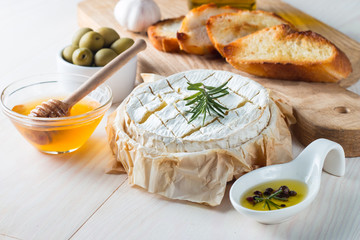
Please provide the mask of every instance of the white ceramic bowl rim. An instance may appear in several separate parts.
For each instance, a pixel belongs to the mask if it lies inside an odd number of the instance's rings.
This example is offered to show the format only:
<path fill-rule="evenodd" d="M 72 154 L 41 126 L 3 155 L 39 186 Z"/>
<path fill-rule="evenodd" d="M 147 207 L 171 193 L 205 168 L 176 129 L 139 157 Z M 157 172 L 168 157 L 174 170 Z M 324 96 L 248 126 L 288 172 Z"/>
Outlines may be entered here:
<path fill-rule="evenodd" d="M 3 101 L 8 90 L 15 85 L 20 83 L 24 83 L 24 86 L 15 90 L 16 91 L 20 90 L 24 88 L 39 84 L 42 84 L 56 82 L 67 81 L 65 80 L 57 80 L 41 81 L 34 83 L 30 83 L 26 84 L 28 79 L 37 77 L 42 76 L 50 75 L 57 76 L 66 75 L 74 77 L 89 78 L 88 76 L 77 74 L 55 73 L 45 73 L 41 74 L 37 74 L 26 77 L 15 81 L 9 84 L 5 87 L 1 93 L 0 98 L 0 103 L 3 110 L 6 114 L 16 118 L 16 119 L 24 121 L 30 121 L 35 122 L 38 124 L 53 124 L 54 122 L 65 121 L 82 119 L 83 122 L 87 117 L 91 117 L 98 112 L 104 109 L 108 105 L 112 102 L 112 92 L 109 86 L 103 83 L 99 88 L 104 88 L 109 97 L 106 102 L 102 104 L 93 110 L 80 115 L 64 117 L 51 118 L 37 117 L 33 117 L 25 115 L 20 114 L 13 111 L 5 105 L 4 101 Z"/>
<path fill-rule="evenodd" d="M 115 72 L 106 80 L 106 84 L 111 88 L 113 98 L 112 103 L 119 103 L 125 99 L 131 92 L 134 89 L 137 75 L 137 55 L 136 55 L 131 59 L 119 69 Z M 78 74 L 88 76 L 92 76 L 103 68 L 98 66 L 82 66 L 73 64 L 65 60 L 62 56 L 61 50 L 56 53 L 57 67 L 57 72 L 61 73 L 65 73 Z"/>

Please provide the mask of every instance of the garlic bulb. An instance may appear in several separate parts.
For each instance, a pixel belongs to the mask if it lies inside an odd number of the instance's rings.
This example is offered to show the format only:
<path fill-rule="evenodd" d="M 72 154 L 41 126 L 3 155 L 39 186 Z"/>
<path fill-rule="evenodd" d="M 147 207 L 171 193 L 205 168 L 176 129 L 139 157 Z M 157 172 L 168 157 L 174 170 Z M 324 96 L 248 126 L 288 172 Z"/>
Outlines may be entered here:
<path fill-rule="evenodd" d="M 161 19 L 161 15 L 160 10 L 157 4 L 152 0 L 120 0 L 115 7 L 114 12 L 115 17 L 119 24 L 123 26 L 129 30 L 135 32 L 142 32 L 146 31 L 148 27 Z"/>

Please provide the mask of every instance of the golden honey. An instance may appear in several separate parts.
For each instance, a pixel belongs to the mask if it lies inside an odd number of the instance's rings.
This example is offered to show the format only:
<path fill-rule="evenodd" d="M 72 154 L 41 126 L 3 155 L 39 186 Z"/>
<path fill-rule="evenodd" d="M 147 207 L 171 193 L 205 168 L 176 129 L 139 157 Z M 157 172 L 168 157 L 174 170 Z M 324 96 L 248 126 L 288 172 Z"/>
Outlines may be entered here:
<path fill-rule="evenodd" d="M 101 120 L 103 115 L 99 115 L 98 117 L 89 119 L 85 117 L 76 119 L 72 119 L 57 121 L 57 118 L 52 118 L 54 121 L 43 126 L 35 126 L 30 124 L 27 126 L 18 123 L 14 120 L 14 124 L 21 134 L 31 142 L 35 147 L 44 152 L 55 153 L 70 152 L 75 150 L 84 144 L 93 132 Z M 70 116 L 77 116 L 91 111 L 100 106 L 99 103 L 91 99 L 84 99 L 73 106 L 70 112 Z M 23 115 L 28 115 L 32 109 L 49 99 L 42 99 L 18 105 L 13 107 L 13 111 Z"/>
<path fill-rule="evenodd" d="M 220 7 L 223 6 L 229 6 L 242 9 L 255 10 L 256 8 L 256 0 L 188 0 L 188 3 L 189 9 L 195 8 L 200 6 L 204 4 L 213 3 Z"/>
<path fill-rule="evenodd" d="M 264 207 L 263 201 L 254 205 L 248 201 L 246 198 L 254 195 L 254 192 L 258 190 L 259 191 L 264 192 L 266 188 L 272 188 L 276 191 L 278 189 L 282 186 L 287 186 L 291 190 L 297 191 L 297 195 L 288 198 L 288 201 L 283 201 L 275 199 L 271 199 L 274 203 L 279 205 L 284 204 L 288 207 L 295 205 L 303 201 L 307 194 L 308 190 L 306 184 L 300 181 L 294 180 L 275 180 L 277 181 L 272 181 L 261 184 L 254 187 L 245 192 L 243 196 L 241 197 L 240 204 L 244 207 L 254 210 L 263 211 L 268 211 L 268 207 Z M 271 209 L 274 210 L 276 209 Z"/>

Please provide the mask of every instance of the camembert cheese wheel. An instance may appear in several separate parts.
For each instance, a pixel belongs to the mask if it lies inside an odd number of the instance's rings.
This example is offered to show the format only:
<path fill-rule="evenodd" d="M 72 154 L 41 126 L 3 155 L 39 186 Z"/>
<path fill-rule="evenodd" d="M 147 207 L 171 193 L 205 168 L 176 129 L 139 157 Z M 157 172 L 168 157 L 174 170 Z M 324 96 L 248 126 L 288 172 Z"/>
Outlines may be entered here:
<path fill-rule="evenodd" d="M 151 192 L 160 194 L 170 198 L 187 200 L 212 205 L 218 205 L 223 197 L 227 182 L 242 175 L 256 168 L 270 164 L 288 162 L 291 158 L 291 137 L 283 116 L 269 96 L 269 92 L 262 86 L 254 81 L 236 74 L 224 71 L 206 70 L 194 70 L 176 74 L 155 82 L 142 84 L 129 95 L 109 119 L 108 130 L 110 144 L 118 162 L 122 164 L 129 176 L 130 183 L 140 186 Z M 202 115 L 189 123 L 191 117 L 190 108 L 184 99 L 197 92 L 186 89 L 189 83 L 203 83 L 204 85 L 216 87 L 226 82 L 229 94 L 216 100 L 228 109 L 223 117 L 212 114 L 207 116 L 204 121 Z"/>

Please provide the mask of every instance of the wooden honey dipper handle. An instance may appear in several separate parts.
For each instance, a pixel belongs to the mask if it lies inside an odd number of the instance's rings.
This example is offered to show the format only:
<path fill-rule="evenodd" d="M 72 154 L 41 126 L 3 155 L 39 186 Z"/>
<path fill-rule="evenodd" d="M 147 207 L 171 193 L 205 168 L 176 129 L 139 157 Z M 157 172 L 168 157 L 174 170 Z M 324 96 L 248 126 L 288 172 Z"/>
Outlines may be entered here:
<path fill-rule="evenodd" d="M 104 82 L 111 76 L 119 69 L 123 66 L 130 60 L 139 52 L 146 48 L 146 42 L 142 39 L 138 39 L 131 47 L 119 55 L 92 76 L 85 82 L 74 92 L 63 101 L 67 105 L 69 109 L 78 102 Z"/>

